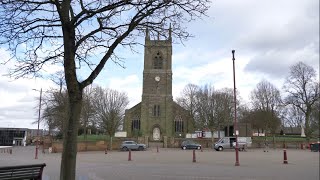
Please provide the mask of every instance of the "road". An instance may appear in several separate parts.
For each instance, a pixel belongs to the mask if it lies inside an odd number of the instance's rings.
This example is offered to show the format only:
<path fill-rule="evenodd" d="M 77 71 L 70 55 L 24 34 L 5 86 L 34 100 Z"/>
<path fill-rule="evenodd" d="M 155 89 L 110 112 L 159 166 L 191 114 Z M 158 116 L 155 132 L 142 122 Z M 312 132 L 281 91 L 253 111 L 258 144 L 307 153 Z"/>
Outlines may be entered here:
<path fill-rule="evenodd" d="M 261 149 L 250 149 L 245 152 L 240 152 L 240 166 L 234 166 L 235 162 L 235 154 L 233 150 L 218 152 L 210 149 L 206 149 L 202 152 L 196 150 L 196 163 L 192 162 L 192 150 L 166 149 L 161 148 L 158 154 L 154 148 L 146 151 L 132 151 L 132 161 L 128 161 L 128 152 L 111 151 L 106 154 L 100 151 L 90 152 L 79 152 L 77 158 L 77 180 L 155 180 L 229 180 L 233 179 L 242 180 L 283 180 L 287 179 L 294 180 L 306 179 L 311 180 L 319 180 L 319 153 L 307 150 L 287 149 L 288 164 L 283 164 L 283 149 L 270 150 L 269 152 L 265 152 Z M 13 147 L 13 154 L 3 153 L 0 154 L 0 166 L 45 163 L 47 164 L 44 171 L 44 180 L 54 180 L 59 179 L 61 153 L 47 154 L 49 153 L 42 154 L 40 150 L 39 159 L 34 159 L 34 147 Z"/>

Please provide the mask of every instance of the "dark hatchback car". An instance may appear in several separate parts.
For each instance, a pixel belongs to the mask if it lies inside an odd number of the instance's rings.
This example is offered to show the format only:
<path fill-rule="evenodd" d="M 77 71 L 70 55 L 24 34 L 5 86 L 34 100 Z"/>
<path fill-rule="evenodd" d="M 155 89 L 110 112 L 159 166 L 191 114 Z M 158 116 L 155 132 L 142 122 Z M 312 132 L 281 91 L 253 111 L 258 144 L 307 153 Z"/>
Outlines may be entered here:
<path fill-rule="evenodd" d="M 183 141 L 181 144 L 181 148 L 184 150 L 189 149 L 199 149 L 199 150 L 201 149 L 201 145 L 190 140 L 185 140 L 187 141 Z"/>

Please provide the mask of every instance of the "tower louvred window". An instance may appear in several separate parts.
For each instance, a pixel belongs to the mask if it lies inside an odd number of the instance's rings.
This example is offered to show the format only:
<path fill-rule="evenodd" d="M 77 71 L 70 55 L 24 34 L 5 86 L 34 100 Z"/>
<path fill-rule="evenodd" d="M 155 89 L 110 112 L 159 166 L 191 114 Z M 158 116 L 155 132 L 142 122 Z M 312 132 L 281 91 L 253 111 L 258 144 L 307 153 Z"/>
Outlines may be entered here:
<path fill-rule="evenodd" d="M 160 116 L 160 105 L 154 105 L 153 110 L 153 116 L 158 117 Z"/>
<path fill-rule="evenodd" d="M 163 60 L 162 56 L 160 52 L 156 52 L 158 53 L 154 56 L 154 69 L 162 69 L 163 67 L 162 68 L 163 64 Z"/>

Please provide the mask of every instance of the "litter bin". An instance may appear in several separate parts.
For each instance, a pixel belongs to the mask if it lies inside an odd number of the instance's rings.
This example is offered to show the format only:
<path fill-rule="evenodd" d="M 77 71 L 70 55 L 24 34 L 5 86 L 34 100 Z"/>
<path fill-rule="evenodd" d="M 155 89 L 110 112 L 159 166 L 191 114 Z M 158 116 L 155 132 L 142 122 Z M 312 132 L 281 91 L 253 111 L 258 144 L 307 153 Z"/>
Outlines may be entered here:
<path fill-rule="evenodd" d="M 313 152 L 319 152 L 320 150 L 319 145 L 320 147 L 320 143 L 311 143 L 310 146 L 310 150 Z"/>

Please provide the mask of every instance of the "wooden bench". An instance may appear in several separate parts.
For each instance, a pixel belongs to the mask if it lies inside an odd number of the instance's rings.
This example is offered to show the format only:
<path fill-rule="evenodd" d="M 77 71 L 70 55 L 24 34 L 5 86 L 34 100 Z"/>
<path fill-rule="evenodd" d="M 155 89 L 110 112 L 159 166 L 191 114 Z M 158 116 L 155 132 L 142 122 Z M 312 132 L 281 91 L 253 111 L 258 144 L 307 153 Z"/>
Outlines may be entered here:
<path fill-rule="evenodd" d="M 42 174 L 43 170 L 46 165 L 44 162 L 43 164 L 25 165 L 18 166 L 14 166 L 0 167 L 0 179 L 3 180 L 26 180 L 42 180 Z"/>

